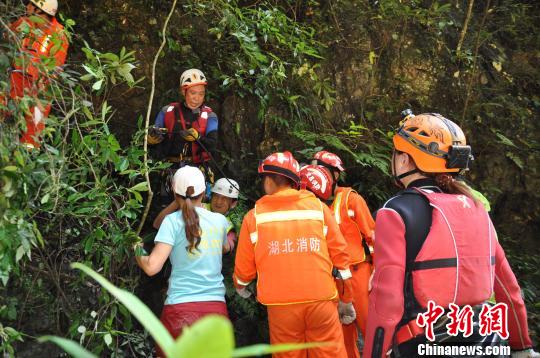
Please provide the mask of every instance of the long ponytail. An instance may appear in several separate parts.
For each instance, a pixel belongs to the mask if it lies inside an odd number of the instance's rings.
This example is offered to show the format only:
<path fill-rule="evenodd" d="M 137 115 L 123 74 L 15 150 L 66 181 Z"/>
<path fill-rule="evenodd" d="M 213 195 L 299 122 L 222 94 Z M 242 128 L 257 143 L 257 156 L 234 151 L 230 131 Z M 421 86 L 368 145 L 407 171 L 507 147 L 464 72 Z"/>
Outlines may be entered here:
<path fill-rule="evenodd" d="M 185 231 L 186 237 L 189 243 L 186 249 L 189 253 L 193 253 L 194 250 L 198 250 L 198 247 L 201 241 L 202 232 L 200 227 L 199 218 L 194 206 L 192 200 L 197 200 L 202 194 L 195 197 L 190 197 L 194 192 L 194 186 L 189 186 L 186 191 L 186 198 L 182 197 L 184 200 L 181 201 L 181 205 L 180 207 L 185 226 Z"/>
<path fill-rule="evenodd" d="M 452 174 L 446 173 L 440 173 L 433 176 L 438 186 L 446 193 L 451 194 L 455 194 L 464 195 L 471 199 L 477 207 L 481 203 L 473 194 L 468 186 L 463 182 L 456 179 Z"/>

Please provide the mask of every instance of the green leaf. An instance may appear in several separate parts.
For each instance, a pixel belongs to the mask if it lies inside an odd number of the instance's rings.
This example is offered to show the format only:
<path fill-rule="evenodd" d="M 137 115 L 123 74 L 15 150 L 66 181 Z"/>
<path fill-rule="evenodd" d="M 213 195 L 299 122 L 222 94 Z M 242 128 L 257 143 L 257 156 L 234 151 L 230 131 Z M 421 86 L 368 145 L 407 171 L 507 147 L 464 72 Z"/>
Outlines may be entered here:
<path fill-rule="evenodd" d="M 101 89 L 103 83 L 103 79 L 101 80 L 100 80 L 94 83 L 92 87 L 93 90 L 98 91 Z"/>
<path fill-rule="evenodd" d="M 46 193 L 48 194 L 45 194 L 42 198 L 40 202 L 42 203 L 40 204 L 45 204 L 49 201 L 50 195 L 50 193 Z"/>
<path fill-rule="evenodd" d="M 33 15 L 29 17 L 30 22 L 34 23 L 35 24 L 43 24 L 47 21 L 43 18 L 44 17 Z"/>
<path fill-rule="evenodd" d="M 22 257 L 24 256 L 25 252 L 26 251 L 22 245 L 20 246 L 19 246 L 16 252 L 16 256 L 15 258 L 16 262 L 19 262 Z"/>
<path fill-rule="evenodd" d="M 72 263 L 71 267 L 82 271 L 94 279 L 121 302 L 132 314 L 150 334 L 159 345 L 167 356 L 173 357 L 173 339 L 167 330 L 155 316 L 150 309 L 133 294 L 115 286 L 102 276 L 90 268 L 80 263 Z"/>
<path fill-rule="evenodd" d="M 259 344 L 251 346 L 241 348 L 237 349 L 233 352 L 232 357 L 246 357 L 259 356 L 276 353 L 290 351 L 320 347 L 324 346 L 333 345 L 333 343 L 321 342 L 316 342 L 318 343 L 286 344 L 273 345 L 263 344 Z"/>
<path fill-rule="evenodd" d="M 8 166 L 7 166 L 3 168 L 3 170 L 11 172 L 15 172 L 17 171 L 17 167 L 12 165 Z"/>
<path fill-rule="evenodd" d="M 221 316 L 214 315 L 210 315 L 198 321 L 190 327 L 184 329 L 183 334 L 177 340 L 171 353 L 171 357 L 198 357 L 213 358 L 230 357 L 234 349 L 234 338 L 232 325 L 229 320 Z"/>
<path fill-rule="evenodd" d="M 37 340 L 42 343 L 47 342 L 51 342 L 56 344 L 69 354 L 74 357 L 79 358 L 97 358 L 97 356 L 88 351 L 77 343 L 71 340 L 55 336 L 42 336 Z"/>
<path fill-rule="evenodd" d="M 139 183 L 134 186 L 130 188 L 130 190 L 135 191 L 148 191 L 148 186 L 146 181 L 144 182 Z"/>
<path fill-rule="evenodd" d="M 495 133 L 500 140 L 500 143 L 510 146 L 517 147 L 513 142 L 513 141 L 499 132 L 497 132 Z"/>
<path fill-rule="evenodd" d="M 108 334 L 105 334 L 103 338 L 105 343 L 106 343 L 107 346 L 110 346 L 112 342 L 112 337 L 110 333 L 106 333 Z"/>
<path fill-rule="evenodd" d="M 522 170 L 524 170 L 524 164 L 522 159 L 516 154 L 511 152 L 507 152 L 506 155 L 506 156 L 510 159 Z"/>

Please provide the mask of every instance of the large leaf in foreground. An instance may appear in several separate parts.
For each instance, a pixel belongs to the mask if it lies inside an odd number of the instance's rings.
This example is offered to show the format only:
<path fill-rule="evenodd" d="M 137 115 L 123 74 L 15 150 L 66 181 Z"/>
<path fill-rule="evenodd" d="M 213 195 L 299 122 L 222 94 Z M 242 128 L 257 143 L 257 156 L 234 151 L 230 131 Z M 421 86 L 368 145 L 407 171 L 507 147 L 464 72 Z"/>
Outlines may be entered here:
<path fill-rule="evenodd" d="M 62 348 L 66 352 L 72 356 L 78 358 L 97 358 L 97 356 L 88 351 L 77 343 L 71 340 L 55 336 L 43 336 L 38 339 L 39 342 L 51 342 L 56 344 Z"/>
<path fill-rule="evenodd" d="M 233 352 L 235 343 L 233 329 L 231 322 L 226 317 L 215 315 L 209 315 L 194 323 L 192 326 L 184 328 L 182 334 L 176 341 L 171 357 L 197 357 L 214 358 L 231 357 Z"/>

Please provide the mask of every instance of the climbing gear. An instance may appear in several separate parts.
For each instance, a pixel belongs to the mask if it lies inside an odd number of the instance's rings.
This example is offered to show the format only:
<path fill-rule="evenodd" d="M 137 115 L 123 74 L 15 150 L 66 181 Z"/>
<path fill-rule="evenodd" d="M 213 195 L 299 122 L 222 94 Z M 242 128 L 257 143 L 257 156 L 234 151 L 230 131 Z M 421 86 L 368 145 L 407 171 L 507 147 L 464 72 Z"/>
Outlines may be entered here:
<path fill-rule="evenodd" d="M 205 76 L 201 70 L 195 69 L 188 69 L 181 74 L 180 81 L 180 87 L 184 90 L 196 85 L 207 85 L 207 81 Z"/>
<path fill-rule="evenodd" d="M 201 149 L 200 143 L 199 139 L 200 135 L 205 135 L 209 116 L 213 112 L 210 107 L 203 105 L 196 120 L 191 123 L 192 127 L 198 134 L 190 133 L 186 140 L 191 142 L 191 146 L 193 158 L 193 163 L 197 164 L 208 161 L 210 159 L 208 151 L 205 149 Z M 170 139 L 173 135 L 178 133 L 174 129 L 177 122 L 181 125 L 181 129 L 178 134 L 182 135 L 183 131 L 189 130 L 187 127 L 181 107 L 180 103 L 172 103 L 164 109 L 165 115 L 164 121 Z"/>
<path fill-rule="evenodd" d="M 338 170 L 341 172 L 345 171 L 342 160 L 335 154 L 327 151 L 318 151 L 314 156 L 314 163 L 311 164 L 316 164 L 321 165 L 327 167 L 332 170 Z"/>
<path fill-rule="evenodd" d="M 298 163 L 291 153 L 289 151 L 281 152 L 274 153 L 270 155 L 261 162 L 258 168 L 258 174 L 275 174 L 283 176 L 289 179 L 298 185 L 300 180 L 299 175 L 300 168 Z"/>
<path fill-rule="evenodd" d="M 459 172 L 462 170 L 467 170 L 470 163 L 473 159 L 470 146 L 466 145 L 465 135 L 458 125 L 438 113 L 427 113 L 414 116 L 411 111 L 404 111 L 405 118 L 403 119 L 399 128 L 393 138 L 394 148 L 398 151 L 407 153 L 412 157 L 419 170 L 423 172 L 431 173 Z M 403 178 L 405 174 L 410 175 L 407 172 L 399 177 Z"/>
<path fill-rule="evenodd" d="M 30 0 L 30 2 L 50 16 L 55 16 L 57 12 L 58 7 L 58 3 L 57 0 Z"/>
<path fill-rule="evenodd" d="M 187 141 L 192 142 L 196 141 L 200 136 L 197 130 L 193 128 L 188 128 L 190 129 L 180 131 L 180 135 L 183 139 Z"/>
<path fill-rule="evenodd" d="M 316 165 L 306 165 L 300 169 L 300 180 L 302 189 L 307 189 L 312 192 L 320 199 L 324 201 L 328 200 L 333 194 L 334 183 L 333 179 L 328 172 L 324 167 Z"/>
<path fill-rule="evenodd" d="M 185 198 L 192 198 L 197 196 L 203 193 L 206 189 L 206 185 L 204 175 L 200 169 L 195 167 L 186 165 L 176 171 L 175 175 L 174 173 L 173 184 L 174 192 L 179 195 Z M 194 191 L 190 196 L 187 196 L 187 191 L 189 187 L 193 187 Z"/>
<path fill-rule="evenodd" d="M 239 186 L 237 182 L 231 179 L 225 178 L 221 178 L 216 181 L 212 188 L 211 192 L 219 194 L 232 199 L 238 199 L 239 193 Z"/>

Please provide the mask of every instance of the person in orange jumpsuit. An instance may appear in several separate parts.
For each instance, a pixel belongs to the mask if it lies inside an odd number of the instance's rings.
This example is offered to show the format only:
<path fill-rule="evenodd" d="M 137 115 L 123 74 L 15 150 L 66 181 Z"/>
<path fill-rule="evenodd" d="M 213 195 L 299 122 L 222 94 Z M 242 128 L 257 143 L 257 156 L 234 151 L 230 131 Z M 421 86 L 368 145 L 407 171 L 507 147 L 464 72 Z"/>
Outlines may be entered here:
<path fill-rule="evenodd" d="M 367 204 L 360 194 L 349 187 L 342 187 L 335 185 L 333 202 L 330 207 L 348 245 L 348 252 L 351 258 L 351 267 L 353 290 L 353 299 L 357 317 L 354 324 L 343 324 L 343 331 L 348 358 L 361 357 L 357 346 L 358 334 L 357 327 L 365 339 L 368 310 L 368 285 L 372 270 L 372 243 L 375 224 Z M 336 154 L 325 151 L 320 151 L 313 156 L 315 163 L 326 168 L 337 183 L 340 173 L 344 171 L 343 163 Z"/>
<path fill-rule="evenodd" d="M 246 287 L 257 278 L 257 301 L 267 306 L 271 344 L 330 341 L 330 345 L 304 350 L 275 354 L 274 357 L 285 358 L 315 357 L 342 358 L 347 356 L 343 341 L 340 319 L 352 322 L 355 317 L 350 280 L 349 260 L 346 243 L 329 209 L 309 191 L 297 189 L 299 181 L 299 165 L 290 152 L 273 153 L 262 162 L 257 170 L 262 176 L 265 195 L 257 201 L 255 207 L 247 213 L 243 220 L 238 243 L 233 280 L 239 295 L 247 299 L 252 294 Z M 332 273 L 334 266 L 340 278 L 341 301 L 337 304 L 338 292 Z"/>
<path fill-rule="evenodd" d="M 31 97 L 35 104 L 29 108 L 25 115 L 26 123 L 26 131 L 22 134 L 21 141 L 29 148 L 36 148 L 40 146 L 37 138 L 45 127 L 45 121 L 51 109 L 50 99 L 46 94 L 52 72 L 65 63 L 69 44 L 63 27 L 55 17 L 58 6 L 57 0 L 29 0 L 26 9 L 26 14 L 10 25 L 10 29 L 15 36 L 19 52 L 12 65 L 10 76 L 10 90 L 9 97 L 18 103 L 25 96 Z M 6 96 L 0 96 L 0 103 L 6 105 Z"/>

